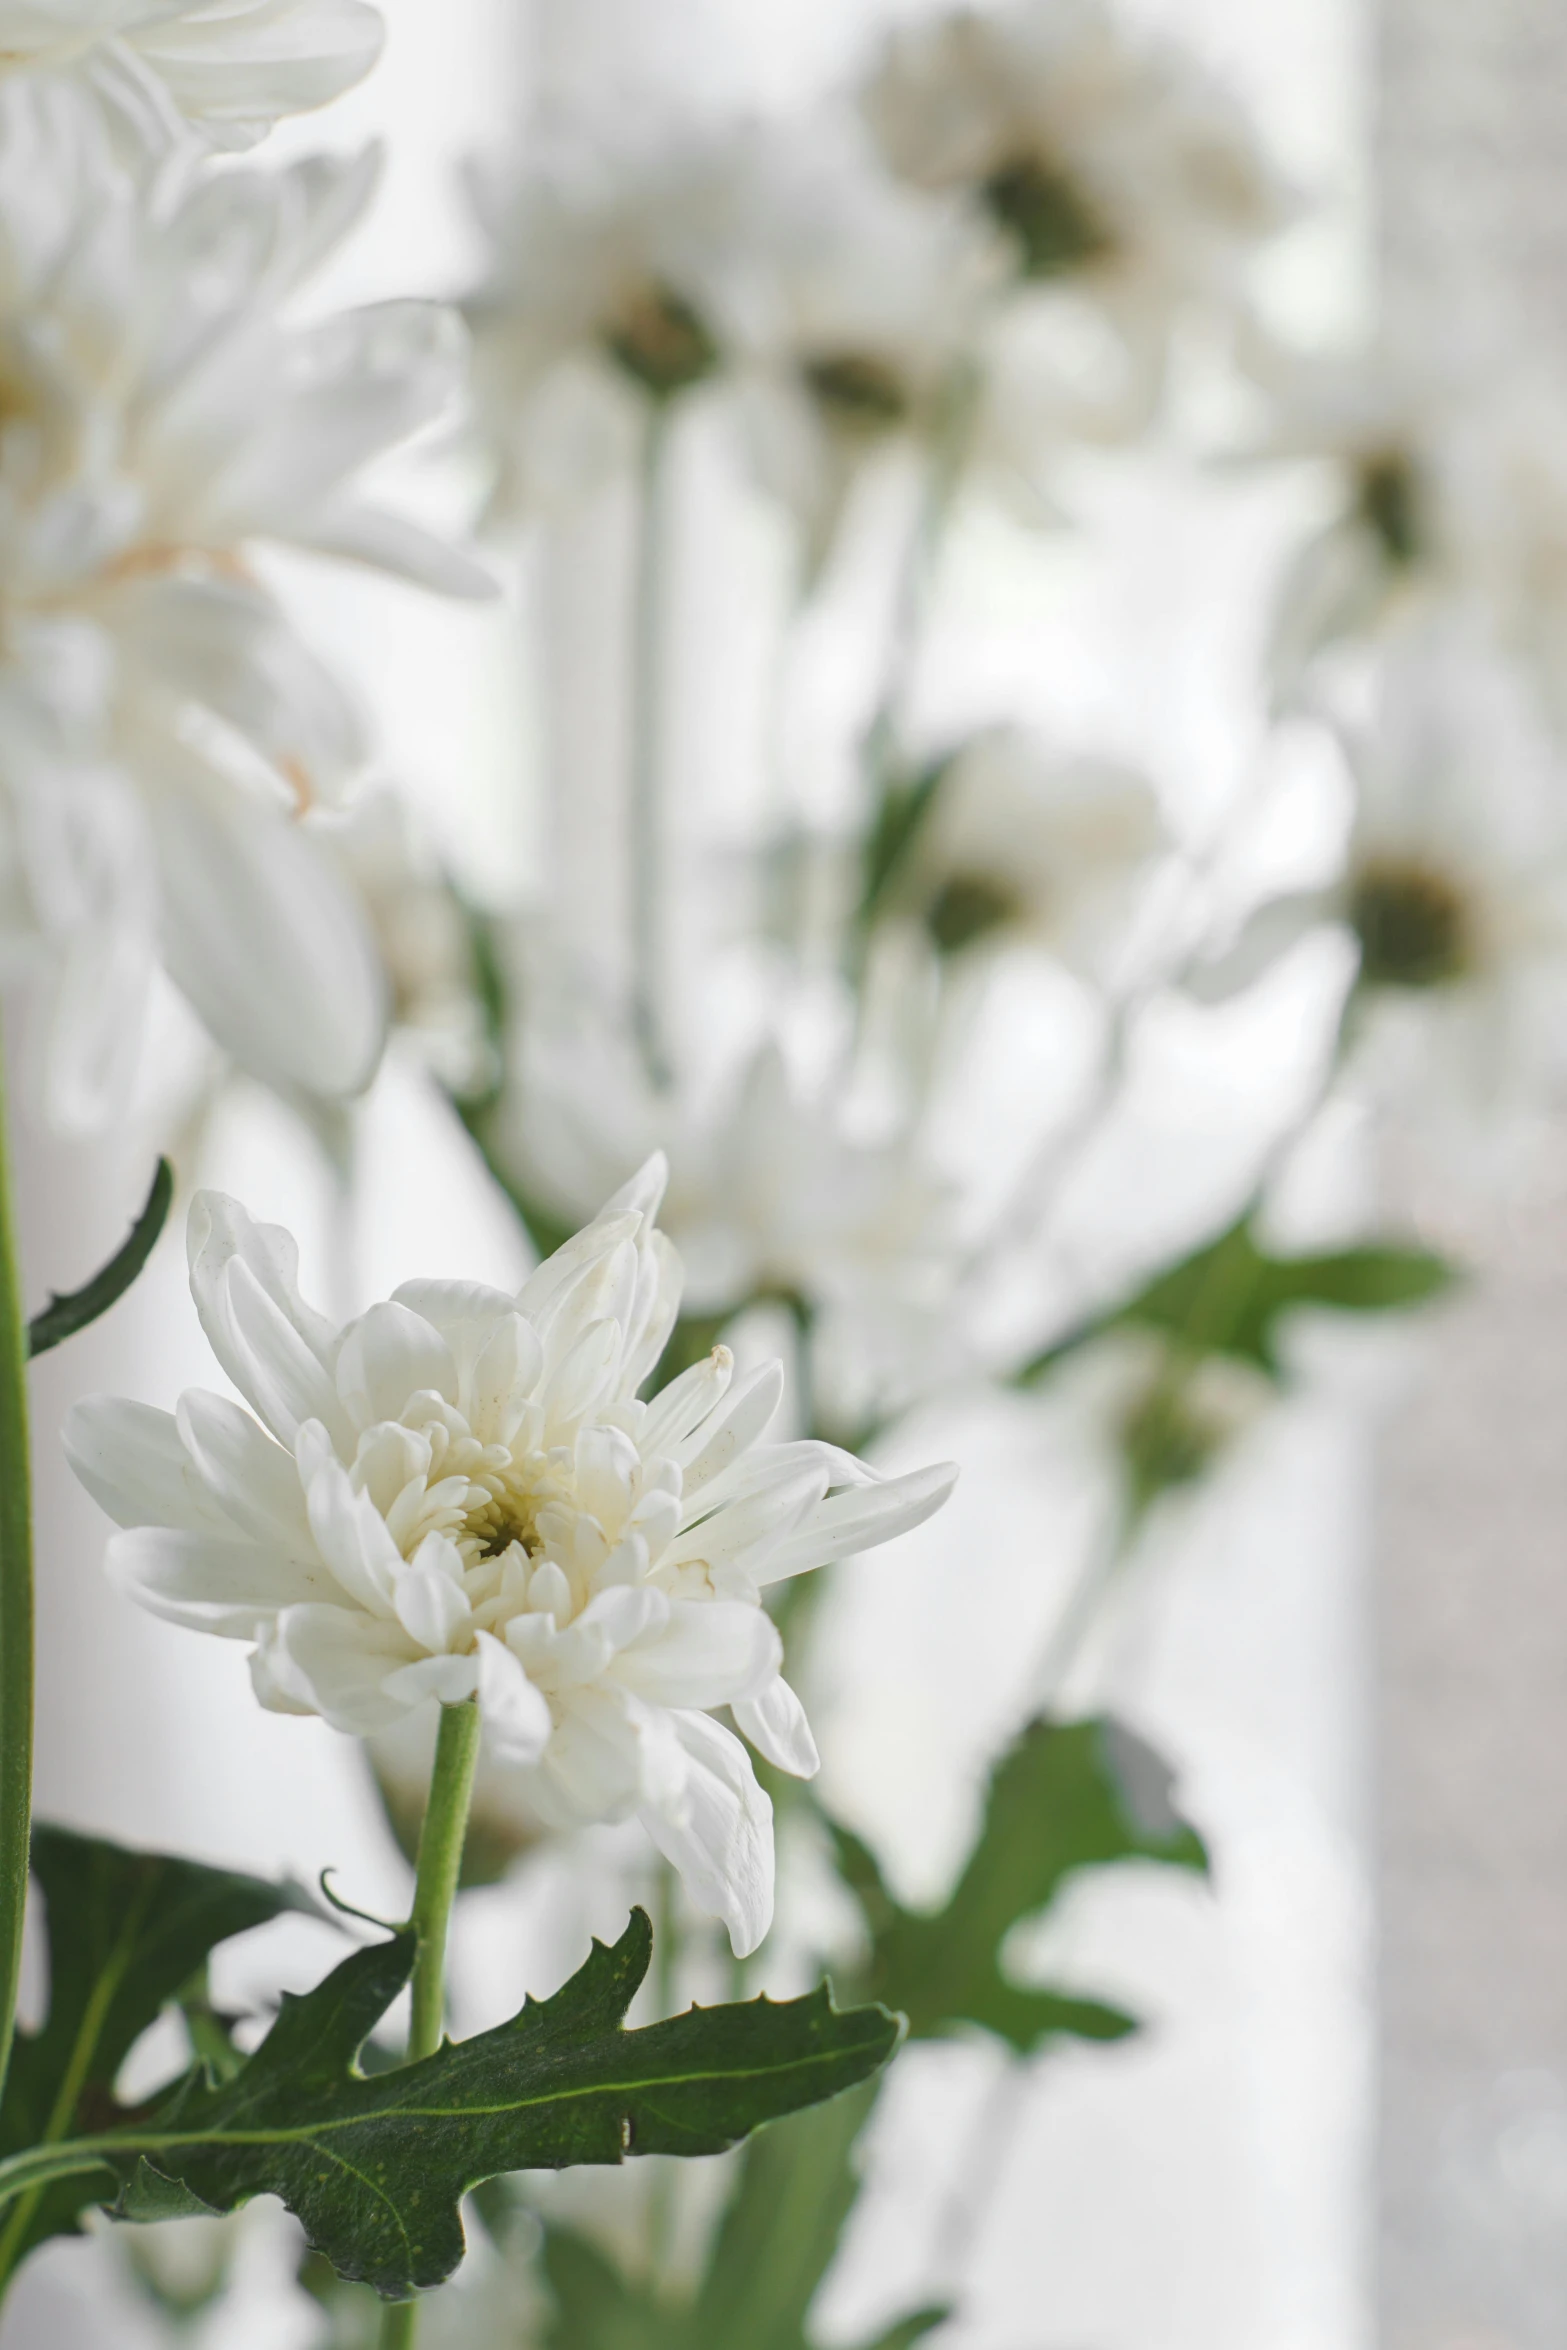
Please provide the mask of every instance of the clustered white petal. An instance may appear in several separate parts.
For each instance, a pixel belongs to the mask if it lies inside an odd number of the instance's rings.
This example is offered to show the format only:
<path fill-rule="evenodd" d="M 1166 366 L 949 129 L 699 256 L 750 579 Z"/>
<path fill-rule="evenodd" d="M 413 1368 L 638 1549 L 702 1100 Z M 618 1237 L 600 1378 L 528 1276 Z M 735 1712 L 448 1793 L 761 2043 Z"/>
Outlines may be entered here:
<path fill-rule="evenodd" d="M 0 953 L 29 971 L 56 1019 L 71 1004 L 81 1033 L 66 1036 L 67 1072 L 47 1102 L 54 1121 L 79 1129 L 102 1120 L 129 1081 L 138 1029 L 126 1010 L 145 987 L 106 997 L 90 980 L 105 958 L 93 930 L 116 926 L 141 976 L 160 957 L 222 1045 L 268 1082 L 320 1096 L 353 1092 L 373 1071 L 385 1020 L 384 981 L 352 893 L 294 818 L 338 789 L 366 754 L 358 714 L 255 571 L 251 549 L 263 540 L 359 559 L 452 593 L 485 593 L 489 581 L 466 557 L 355 493 L 361 468 L 446 410 L 461 383 L 462 329 L 435 305 L 401 301 L 296 324 L 294 298 L 359 217 L 375 181 L 375 156 L 143 183 L 124 171 L 74 90 L 25 80 L 0 85 L 0 660 L 8 685 L 0 717 Z M 91 768 L 123 851 L 71 872 L 45 746 L 54 737 L 59 772 Z M 75 893 L 83 920 L 62 922 L 58 907 Z"/>
<path fill-rule="evenodd" d="M 771 1810 L 740 1743 L 710 1712 L 726 1705 L 745 1738 L 782 1770 L 808 1775 L 817 1759 L 801 1704 L 782 1677 L 779 1635 L 760 1602 L 766 1587 L 911 1528 L 941 1504 L 955 1473 L 943 1466 L 884 1480 L 832 1445 L 761 1442 L 782 1392 L 776 1363 L 740 1379 L 722 1346 L 647 1402 L 639 1396 L 674 1324 L 681 1282 L 678 1256 L 653 1224 L 665 1171 L 656 1159 L 512 1296 L 473 1284 L 418 1280 L 338 1331 L 299 1299 L 293 1241 L 218 1194 L 198 1194 L 188 1223 L 193 1295 L 213 1352 L 256 1416 L 212 1394 L 187 1393 L 174 1416 L 115 1398 L 91 1398 L 70 1415 L 65 1440 L 75 1471 L 118 1524 L 109 1570 L 141 1602 L 173 1621 L 251 1642 L 260 1701 L 368 1735 L 428 1704 L 478 1699 L 491 1745 L 529 1770 L 536 1808 L 562 1826 L 639 1816 L 701 1906 L 724 1917 L 738 1952 L 755 1947 L 772 1914 Z"/>
<path fill-rule="evenodd" d="M 154 156 L 193 130 L 214 148 L 252 146 L 279 118 L 326 104 L 364 77 L 379 55 L 385 30 L 378 11 L 359 0 L 0 0 L 0 74 L 27 77 L 67 76 L 98 99 L 121 134 Z"/>

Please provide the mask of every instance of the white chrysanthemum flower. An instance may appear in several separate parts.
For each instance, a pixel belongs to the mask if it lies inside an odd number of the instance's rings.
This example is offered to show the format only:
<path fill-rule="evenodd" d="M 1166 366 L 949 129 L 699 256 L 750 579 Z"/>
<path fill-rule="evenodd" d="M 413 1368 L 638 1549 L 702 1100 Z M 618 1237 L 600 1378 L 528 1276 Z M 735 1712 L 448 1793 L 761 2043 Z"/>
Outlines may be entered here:
<path fill-rule="evenodd" d="M 1001 726 L 973 738 L 946 764 L 888 886 L 886 904 L 916 918 L 943 955 L 1011 940 L 1033 941 L 1079 972 L 1101 976 L 1116 946 L 1123 943 L 1166 837 L 1156 797 L 1146 778 L 1110 760 L 1053 754 L 1022 729 Z"/>
<path fill-rule="evenodd" d="M 221 1045 L 270 1083 L 330 1097 L 356 1090 L 374 1069 L 384 1017 L 382 978 L 355 902 L 291 815 L 332 794 L 365 755 L 358 715 L 253 569 L 251 547 L 268 540 L 376 564 L 453 593 L 488 590 L 476 565 L 416 527 L 355 497 L 359 469 L 444 411 L 461 381 L 461 327 L 429 304 L 393 303 L 293 326 L 291 299 L 356 219 L 373 185 L 374 161 L 306 163 L 274 176 L 233 170 L 155 198 L 117 170 L 92 119 L 69 90 L 38 91 L 23 83 L 0 97 L 0 665 L 55 715 L 63 738 L 121 773 L 119 832 L 139 836 L 134 862 L 150 881 L 136 918 Z M 89 884 L 90 873 L 40 875 L 53 821 L 34 804 L 49 785 L 41 757 L 0 757 L 5 832 L 28 839 L 34 917 L 5 951 L 35 954 L 53 933 L 36 902 Z M 105 1067 L 101 1100 L 78 1099 L 77 1125 L 107 1113 L 128 1075 L 125 1054 Z M 97 919 L 125 919 L 124 891 L 104 884 Z"/>
<path fill-rule="evenodd" d="M 1378 670 L 1373 717 L 1345 741 L 1354 785 L 1354 812 L 1341 871 L 1331 882 L 1277 896 L 1253 911 L 1228 949 L 1195 967 L 1185 984 L 1200 1001 L 1225 1002 L 1256 982 L 1311 930 L 1332 922 L 1348 930 L 1358 951 L 1357 1033 L 1382 1087 L 1457 1130 L 1541 1108 L 1567 1073 L 1561 1038 L 1567 987 L 1567 838 L 1559 761 L 1512 676 L 1450 615 L 1388 641 Z"/>
<path fill-rule="evenodd" d="M 955 1472 L 939 1467 L 883 1481 L 851 1456 L 819 1443 L 762 1444 L 782 1387 L 776 1364 L 737 1382 L 722 1347 L 646 1403 L 638 1398 L 675 1321 L 682 1275 L 673 1245 L 652 1227 L 665 1172 L 656 1160 L 512 1297 L 471 1283 L 414 1281 L 339 1331 L 300 1301 L 293 1241 L 216 1194 L 198 1194 L 188 1222 L 193 1296 L 214 1353 L 257 1417 L 218 1397 L 192 1391 L 173 1416 L 114 1398 L 89 1399 L 69 1416 L 65 1444 L 78 1475 L 124 1530 L 109 1545 L 109 1568 L 122 1587 L 170 1620 L 251 1642 L 260 1701 L 277 1710 L 316 1713 L 347 1733 L 375 1733 L 426 1704 L 478 1699 L 491 1745 L 529 1768 L 540 1813 L 564 1826 L 639 1816 L 700 1905 L 726 1919 L 737 1951 L 754 1949 L 771 1917 L 771 1813 L 740 1742 L 709 1714 L 726 1705 L 746 1737 L 783 1770 L 809 1774 L 817 1759 L 801 1706 L 782 1678 L 780 1638 L 760 1602 L 765 1588 L 917 1525 L 944 1500 Z"/>
<path fill-rule="evenodd" d="M 1028 0 L 994 13 L 969 9 L 895 30 L 862 96 L 866 117 L 892 169 L 921 188 L 965 192 L 1002 242 L 1019 277 L 1037 288 L 1080 294 L 1122 344 L 1125 366 L 1118 402 L 1124 425 L 1140 420 L 1159 389 L 1173 320 L 1193 300 L 1233 305 L 1254 250 L 1286 218 L 1282 193 L 1237 105 L 1186 56 L 1132 36 L 1098 0 Z"/>
<path fill-rule="evenodd" d="M 118 126 L 156 155 L 192 129 L 212 147 L 241 148 L 254 144 L 282 117 L 325 105 L 358 82 L 377 60 L 385 33 L 380 14 L 361 0 L 0 0 L 0 77 L 65 75 L 94 92 Z"/>

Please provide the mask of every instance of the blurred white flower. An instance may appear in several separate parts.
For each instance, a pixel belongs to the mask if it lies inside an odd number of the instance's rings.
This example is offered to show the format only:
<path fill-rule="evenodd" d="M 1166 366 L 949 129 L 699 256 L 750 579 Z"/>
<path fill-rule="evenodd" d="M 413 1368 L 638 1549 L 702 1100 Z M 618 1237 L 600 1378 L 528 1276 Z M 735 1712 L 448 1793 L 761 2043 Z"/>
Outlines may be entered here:
<path fill-rule="evenodd" d="M 1070 370 L 1090 312 L 1120 345 L 1121 381 L 1086 387 L 1078 422 L 1088 429 L 1097 407 L 1101 429 L 1135 429 L 1145 420 L 1162 383 L 1172 325 L 1193 301 L 1234 307 L 1255 250 L 1288 216 L 1283 193 L 1238 105 L 1191 58 L 1126 31 L 1100 0 L 1027 0 L 993 13 L 968 9 L 894 30 L 862 95 L 866 117 L 892 169 L 922 189 L 965 192 L 1002 245 L 1017 276 L 1061 307 L 1061 365 Z M 1038 356 L 1047 371 L 1054 363 L 1047 342 Z"/>
<path fill-rule="evenodd" d="M 383 787 L 361 790 L 345 810 L 324 815 L 315 829 L 337 854 L 365 910 L 390 988 L 392 1025 L 409 1037 L 440 1082 L 459 1096 L 482 1090 L 490 1077 L 488 1044 L 478 992 L 474 953 L 463 906 L 405 800 L 396 791 Z"/>
<path fill-rule="evenodd" d="M 780 1675 L 781 1642 L 760 1601 L 766 1586 L 893 1537 L 939 1507 L 956 1472 L 937 1467 L 886 1480 L 823 1443 L 761 1444 L 783 1383 L 777 1364 L 738 1381 L 722 1347 L 647 1402 L 637 1399 L 676 1320 L 682 1275 L 674 1247 L 652 1227 L 665 1172 L 655 1160 L 512 1297 L 474 1284 L 419 1280 L 338 1331 L 299 1299 L 293 1241 L 216 1194 L 198 1194 L 189 1218 L 192 1294 L 214 1354 L 259 1419 L 218 1397 L 191 1391 L 173 1416 L 115 1398 L 88 1399 L 69 1416 L 65 1444 L 77 1474 L 124 1530 L 109 1545 L 109 1568 L 122 1587 L 170 1620 L 251 1642 L 257 1696 L 273 1710 L 316 1713 L 347 1733 L 375 1733 L 418 1707 L 478 1697 L 491 1745 L 531 1769 L 540 1814 L 569 1826 L 639 1815 L 700 1906 L 724 1917 L 742 1954 L 765 1934 L 772 1905 L 771 1813 L 742 1746 L 707 1710 L 728 1704 L 745 1736 L 783 1770 L 811 1773 L 817 1758 L 801 1706 Z"/>
<path fill-rule="evenodd" d="M 946 1255 L 947 1188 L 921 1163 L 916 1136 L 906 1128 L 890 1139 L 863 1142 L 848 1131 L 832 1088 L 809 1092 L 792 1077 L 776 1043 L 760 1043 L 709 1106 L 653 1089 L 638 1072 L 630 1042 L 603 1025 L 583 1018 L 541 1021 L 522 1037 L 498 1139 L 529 1189 L 568 1221 L 656 1146 L 668 1156 L 671 1174 L 662 1219 L 683 1256 L 687 1309 L 700 1313 L 727 1312 L 760 1295 L 798 1299 L 811 1306 L 865 1299 L 890 1289 L 926 1286 Z"/>
<path fill-rule="evenodd" d="M 1538 1108 L 1567 1074 L 1567 804 L 1559 760 L 1512 675 L 1449 613 L 1389 639 L 1378 664 L 1372 713 L 1345 741 L 1355 788 L 1353 819 L 1341 872 L 1333 882 L 1277 896 L 1252 912 L 1227 950 L 1198 965 L 1186 983 L 1200 1001 L 1224 1002 L 1258 980 L 1309 931 L 1329 921 L 1347 928 L 1359 953 L 1350 1031 L 1382 1085 L 1439 1118 L 1496 1126 L 1508 1111 Z"/>
<path fill-rule="evenodd" d="M 1286 568 L 1273 625 L 1268 661 L 1276 692 L 1285 703 L 1297 699 L 1321 655 L 1343 641 L 1370 642 L 1384 631 L 1418 627 L 1420 610 L 1462 592 L 1464 565 L 1454 504 L 1455 462 L 1465 437 L 1490 431 L 1484 383 L 1438 356 L 1384 340 L 1353 351 L 1297 350 L 1252 329 L 1245 338 L 1246 366 L 1264 402 L 1264 421 L 1241 453 L 1246 462 L 1324 461 L 1337 472 L 1336 511 L 1306 539 Z"/>
<path fill-rule="evenodd" d="M 361 0 L 0 0 L 0 77 L 68 75 L 100 99 L 113 123 L 155 155 L 193 128 L 213 147 L 240 148 L 255 144 L 279 118 L 324 105 L 358 82 L 378 59 L 385 32 L 380 14 Z"/>
<path fill-rule="evenodd" d="M 159 937 L 166 966 L 224 1048 L 268 1082 L 325 1096 L 355 1091 L 374 1068 L 384 1019 L 383 986 L 355 901 L 291 815 L 333 792 L 365 754 L 358 715 L 251 567 L 251 546 L 267 539 L 375 564 L 453 593 L 486 593 L 489 583 L 469 558 L 353 493 L 359 469 L 445 410 L 460 382 L 461 328 L 430 304 L 392 303 L 294 327 L 284 315 L 294 294 L 355 221 L 373 185 L 374 160 L 305 163 L 273 176 L 233 170 L 154 198 L 118 171 L 91 116 L 68 89 L 0 91 L 0 663 L 19 689 L 12 706 L 46 707 L 70 757 L 117 768 L 119 863 L 111 889 L 103 856 L 45 876 L 43 861 L 77 854 L 35 802 L 48 792 L 45 727 L 0 765 L 12 857 L 27 837 L 27 879 L 7 888 L 19 932 L 0 953 L 32 958 L 60 933 L 47 909 L 98 883 L 101 894 L 83 919 Z M 78 1127 L 105 1115 L 129 1077 L 127 1057 L 80 1043 L 65 1085 Z M 98 1029 L 134 1036 L 121 1008 L 87 1003 L 81 962 L 54 993 Z M 96 1104 L 76 1080 L 90 1063 L 102 1077 Z"/>
<path fill-rule="evenodd" d="M 992 298 L 1002 278 L 992 244 L 954 202 L 919 193 L 887 178 L 855 118 L 826 113 L 759 131 L 751 144 L 749 194 L 756 226 L 747 250 L 735 257 L 715 298 L 734 366 L 742 428 L 761 484 L 793 509 L 804 528 L 808 563 L 813 569 L 828 549 L 847 494 L 868 460 L 889 445 L 912 441 L 966 462 L 1013 457 L 987 445 L 984 358 Z"/>
<path fill-rule="evenodd" d="M 919 920 L 938 952 L 947 955 L 1014 940 L 1031 940 L 1083 975 L 1101 977 L 1125 940 L 1165 839 L 1157 799 L 1145 777 L 1109 760 L 1053 754 L 1021 728 L 998 727 L 975 737 L 942 766 L 886 887 L 885 906 Z"/>
<path fill-rule="evenodd" d="M 601 135 L 584 128 L 534 149 L 520 167 L 508 160 L 474 166 L 469 189 L 490 249 L 488 272 L 465 307 L 474 340 L 474 379 L 479 418 L 495 463 L 494 511 L 505 519 L 580 494 L 635 458 L 644 438 L 648 403 L 675 396 L 710 377 L 724 361 L 718 300 L 735 256 L 756 233 L 752 137 L 746 130 L 688 130 L 671 126 L 630 134 L 622 121 Z"/>

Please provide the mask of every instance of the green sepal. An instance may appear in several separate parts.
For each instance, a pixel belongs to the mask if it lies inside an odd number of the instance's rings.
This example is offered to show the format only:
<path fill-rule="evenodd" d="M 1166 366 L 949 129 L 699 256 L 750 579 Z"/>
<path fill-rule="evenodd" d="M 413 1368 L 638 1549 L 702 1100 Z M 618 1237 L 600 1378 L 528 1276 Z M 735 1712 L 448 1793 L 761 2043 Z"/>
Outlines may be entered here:
<path fill-rule="evenodd" d="M 1015 1375 L 1017 1385 L 1033 1385 L 1088 1342 L 1118 1329 L 1143 1328 L 1164 1335 L 1191 1356 L 1222 1355 L 1248 1363 L 1277 1382 L 1284 1376 L 1278 1341 L 1287 1314 L 1307 1306 L 1361 1314 L 1406 1309 L 1435 1299 L 1454 1282 L 1454 1270 L 1444 1259 L 1422 1249 L 1379 1244 L 1283 1258 L 1261 1249 L 1255 1237 L 1255 1205 L 1232 1226 L 1117 1306 L 1086 1321 L 1029 1360 Z"/>
<path fill-rule="evenodd" d="M 0 2158 L 42 2143 L 109 2130 L 125 2115 L 112 2093 L 115 2078 L 132 2045 L 169 2003 L 187 1992 L 215 1945 L 293 1909 L 318 1914 L 303 1890 L 165 1855 L 145 1853 L 34 1821 L 30 1867 L 44 1897 L 49 1959 L 49 2010 L 37 2033 L 18 2032 L 0 2109 Z M 0 2213 L 0 2274 L 7 2274 L 26 2250 L 47 2237 L 76 2230 L 82 2212 L 100 2198 L 101 2182 L 67 2175 Z"/>
<path fill-rule="evenodd" d="M 650 1962 L 651 1925 L 639 1909 L 613 1949 L 596 1943 L 581 1970 L 548 2001 L 529 2001 L 509 2022 L 412 2065 L 366 2077 L 354 2059 L 411 1974 L 415 1941 L 406 1933 L 354 1953 L 307 1996 L 285 1996 L 272 2032 L 231 2081 L 217 2083 L 198 2067 L 148 2110 L 98 2137 L 0 2162 L 0 2203 L 67 2167 L 92 2168 L 101 2200 L 103 2165 L 118 2177 L 122 2201 L 143 2160 L 220 2213 L 260 2194 L 276 2194 L 301 2220 L 307 2240 L 345 2277 L 369 2283 L 390 2299 L 442 2282 L 465 2249 L 458 2204 L 470 2189 L 505 2170 L 617 2163 L 634 2152 L 690 2155 L 722 2152 L 763 2122 L 834 2095 L 878 2070 L 898 2045 L 900 2021 L 876 2006 L 838 2012 L 826 1987 L 796 2001 L 698 2009 L 633 2033 L 622 2022 Z"/>
<path fill-rule="evenodd" d="M 1022 2055 L 1058 2034 L 1093 2040 L 1117 2040 L 1136 2028 L 1136 2019 L 1105 2003 L 1013 1984 L 1002 1969 L 1002 1946 L 1013 1927 L 1045 1910 L 1070 1875 L 1084 1868 L 1137 1858 L 1203 1873 L 1208 1861 L 1202 1841 L 1169 1805 L 1169 1776 L 1151 1751 L 1117 1723 L 1099 1720 L 1061 1724 L 1042 1717 L 1028 1726 L 997 1767 L 990 1784 L 980 1835 L 948 1902 L 938 1913 L 909 1912 L 892 1895 L 870 1850 L 848 1830 L 831 1822 L 839 1870 L 862 1910 L 872 1945 L 864 1985 L 872 1996 L 896 2004 L 907 2014 L 911 2038 L 942 2036 L 967 2023 L 990 2031 Z"/>
<path fill-rule="evenodd" d="M 135 1282 L 161 1234 L 173 1199 L 174 1173 L 170 1161 L 160 1156 L 148 1196 L 124 1244 L 83 1288 L 65 1295 L 52 1295 L 48 1304 L 28 1325 L 28 1352 L 32 1358 L 48 1351 L 104 1315 Z"/>

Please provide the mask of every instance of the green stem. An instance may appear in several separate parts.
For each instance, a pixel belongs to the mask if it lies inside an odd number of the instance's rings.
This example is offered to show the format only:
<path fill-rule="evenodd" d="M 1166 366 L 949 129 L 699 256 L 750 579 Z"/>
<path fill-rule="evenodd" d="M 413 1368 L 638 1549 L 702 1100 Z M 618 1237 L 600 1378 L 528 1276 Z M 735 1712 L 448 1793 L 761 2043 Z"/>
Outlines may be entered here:
<path fill-rule="evenodd" d="M 631 1018 L 636 1041 L 649 1082 L 660 1092 L 668 1088 L 672 1075 L 664 1023 L 665 957 L 666 810 L 664 805 L 663 580 L 668 548 L 667 507 L 671 408 L 668 399 L 650 402 L 643 443 L 632 612 L 630 790 L 628 835 L 631 905 Z"/>
<path fill-rule="evenodd" d="M 449 1920 L 458 1885 L 480 1739 L 480 1716 L 476 1699 L 442 1707 L 428 1801 L 418 1844 L 415 1895 L 410 1921 L 417 1938 L 407 2062 L 414 2063 L 434 2054 L 441 2046 L 444 2024 L 445 1957 Z M 419 2303 L 412 2301 L 390 2305 L 382 2316 L 380 2350 L 410 2350 L 417 2337 Z"/>
<path fill-rule="evenodd" d="M 3 1096 L 0 1092 L 0 2089 L 9 2063 L 20 1971 L 29 1861 L 33 1706 L 33 1611 L 29 1451 L 26 1381 L 28 1337 L 20 1290 L 13 1224 Z"/>

